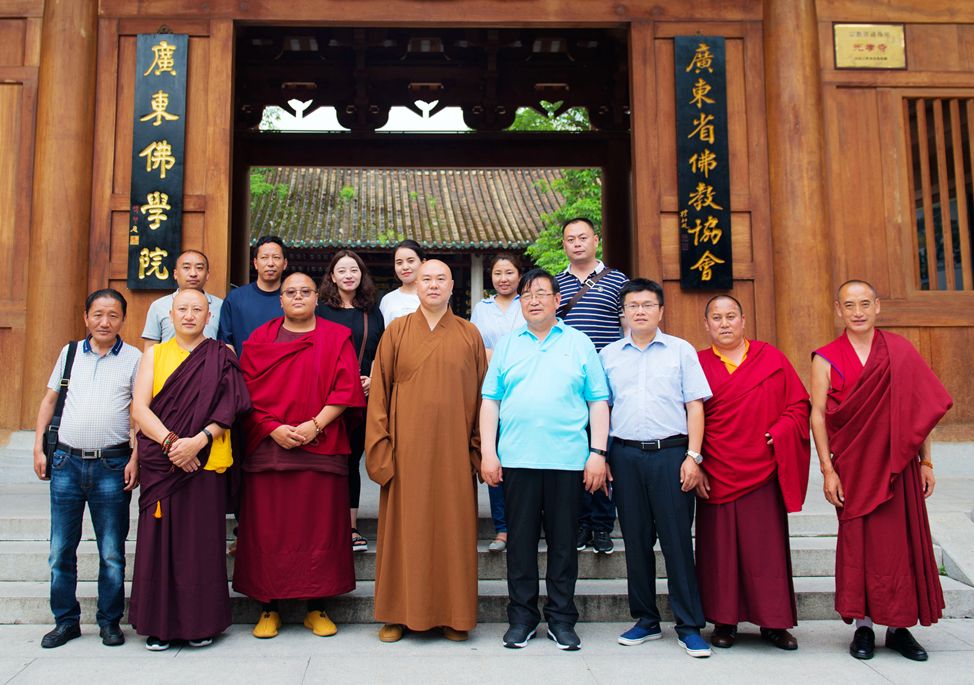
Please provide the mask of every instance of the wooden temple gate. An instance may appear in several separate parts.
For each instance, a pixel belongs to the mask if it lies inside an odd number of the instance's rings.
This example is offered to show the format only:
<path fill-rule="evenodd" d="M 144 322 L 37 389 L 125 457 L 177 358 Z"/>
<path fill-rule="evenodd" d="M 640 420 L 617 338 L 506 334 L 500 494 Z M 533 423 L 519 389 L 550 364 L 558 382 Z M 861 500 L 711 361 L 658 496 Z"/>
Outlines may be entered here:
<path fill-rule="evenodd" d="M 974 160 L 965 164 L 974 124 L 974 6 L 950 0 L 737 0 L 586 2 L 479 0 L 362 0 L 352 3 L 329 0 L 73 0 L 0 0 L 0 361 L 9 374 L 0 401 L 0 427 L 32 426 L 38 401 L 59 347 L 81 333 L 80 314 L 86 292 L 109 285 L 125 292 L 130 304 L 123 337 L 137 344 L 148 304 L 160 294 L 125 290 L 136 36 L 161 29 L 189 35 L 183 246 L 205 250 L 211 261 L 210 291 L 223 296 L 229 283 L 239 218 L 239 188 L 234 188 L 234 113 L 235 35 L 245 25 L 448 27 L 600 27 L 626 31 L 628 42 L 631 176 L 613 182 L 628 202 L 629 225 L 609 229 L 610 260 L 631 274 L 661 279 L 667 291 L 665 328 L 702 345 L 702 305 L 710 293 L 680 292 L 675 139 L 673 37 L 683 35 L 716 35 L 725 37 L 735 294 L 745 305 L 749 334 L 779 344 L 804 374 L 810 349 L 828 340 L 836 330 L 830 307 L 834 287 L 851 276 L 873 280 L 883 299 L 882 322 L 913 339 L 958 402 L 948 421 L 962 431 L 974 424 L 974 383 L 968 373 L 974 336 L 974 292 L 969 215 L 959 218 L 960 234 L 942 230 L 949 276 L 937 279 L 936 241 L 927 245 L 917 237 L 918 197 L 928 236 L 936 236 L 932 216 L 939 211 L 950 226 L 950 205 L 969 207 Z M 833 68 L 832 22 L 899 22 L 906 26 L 908 67 L 899 71 L 846 71 Z"/>

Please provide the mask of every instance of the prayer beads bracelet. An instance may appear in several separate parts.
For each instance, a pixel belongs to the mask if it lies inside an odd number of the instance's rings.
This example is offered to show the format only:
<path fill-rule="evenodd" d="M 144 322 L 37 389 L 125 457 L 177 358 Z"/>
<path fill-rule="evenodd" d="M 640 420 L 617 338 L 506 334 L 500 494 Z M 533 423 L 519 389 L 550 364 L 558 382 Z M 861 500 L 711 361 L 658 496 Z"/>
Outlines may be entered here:
<path fill-rule="evenodd" d="M 926 466 L 930 468 L 932 471 L 934 468 L 933 463 L 929 460 L 920 460 L 920 466 Z"/>
<path fill-rule="evenodd" d="M 170 431 L 161 443 L 162 447 L 162 451 L 164 454 L 168 454 L 171 448 L 173 443 L 178 439 L 178 435 L 171 431 Z"/>
<path fill-rule="evenodd" d="M 316 436 L 319 435 L 322 429 L 319 426 L 315 416 L 311 417 L 311 419 L 315 427 L 316 431 Z"/>

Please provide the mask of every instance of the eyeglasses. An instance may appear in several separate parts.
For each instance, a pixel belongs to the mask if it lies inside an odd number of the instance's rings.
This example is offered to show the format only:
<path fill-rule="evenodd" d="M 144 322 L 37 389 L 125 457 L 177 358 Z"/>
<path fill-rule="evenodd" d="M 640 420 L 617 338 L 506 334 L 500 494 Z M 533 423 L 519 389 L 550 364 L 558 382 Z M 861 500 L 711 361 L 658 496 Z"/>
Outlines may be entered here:
<path fill-rule="evenodd" d="M 662 306 L 657 303 L 651 303 L 646 302 L 642 303 L 629 303 L 624 305 L 624 309 L 628 312 L 634 313 L 641 310 L 649 312 L 656 308 Z"/>
<path fill-rule="evenodd" d="M 285 298 L 294 300 L 299 294 L 302 299 L 306 299 L 311 297 L 317 292 L 310 288 L 302 288 L 300 289 L 290 288 L 282 291 L 282 294 Z"/>
<path fill-rule="evenodd" d="M 528 302 L 535 301 L 541 301 L 545 300 L 550 297 L 555 293 L 542 291 L 533 293 L 525 292 L 520 295 L 521 299 L 522 299 Z"/>

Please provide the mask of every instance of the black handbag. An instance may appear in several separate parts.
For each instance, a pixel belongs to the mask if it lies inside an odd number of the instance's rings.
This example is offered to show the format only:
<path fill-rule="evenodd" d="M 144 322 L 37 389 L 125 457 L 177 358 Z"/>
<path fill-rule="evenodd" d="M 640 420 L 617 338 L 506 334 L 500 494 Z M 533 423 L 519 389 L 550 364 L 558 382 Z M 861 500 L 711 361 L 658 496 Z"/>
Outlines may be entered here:
<path fill-rule="evenodd" d="M 51 422 L 45 431 L 43 450 L 46 458 L 45 479 L 49 479 L 51 475 L 52 460 L 58 443 L 58 434 L 65 402 L 68 390 L 69 382 L 78 344 L 78 341 L 71 341 L 68 346 L 64 367 L 58 390 L 58 396 Z"/>

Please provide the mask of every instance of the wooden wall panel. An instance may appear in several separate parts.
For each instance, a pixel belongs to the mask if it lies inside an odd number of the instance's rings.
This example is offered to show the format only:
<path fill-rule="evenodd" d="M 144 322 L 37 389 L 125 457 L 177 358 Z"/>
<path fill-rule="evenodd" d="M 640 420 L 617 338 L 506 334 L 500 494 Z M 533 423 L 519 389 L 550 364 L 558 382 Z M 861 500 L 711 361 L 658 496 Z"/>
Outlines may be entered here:
<path fill-rule="evenodd" d="M 0 66 L 20 66 L 24 64 L 27 23 L 26 19 L 0 19 Z"/>
<path fill-rule="evenodd" d="M 5 371 L 4 392 L 0 394 L 0 426 L 13 427 L 19 424 L 23 401 L 23 374 L 26 315 L 27 269 L 31 212 L 37 80 L 39 59 L 40 15 L 43 5 L 40 0 L 12 2 L 0 0 L 0 68 L 0 367 Z"/>
<path fill-rule="evenodd" d="M 96 96 L 96 132 L 89 289 L 110 286 L 119 289 L 129 300 L 129 313 L 121 334 L 127 342 L 142 347 L 141 335 L 148 306 L 164 292 L 156 291 L 129 292 L 126 286 L 128 209 L 131 174 L 136 33 L 157 30 L 157 20 L 102 18 L 99 23 L 99 77 Z M 183 232 L 183 247 L 203 250 L 210 257 L 211 273 L 207 289 L 222 297 L 227 287 L 226 265 L 229 246 L 229 213 L 232 47 L 233 28 L 230 20 L 204 20 L 166 21 L 172 31 L 191 35 L 188 67 Z"/>

